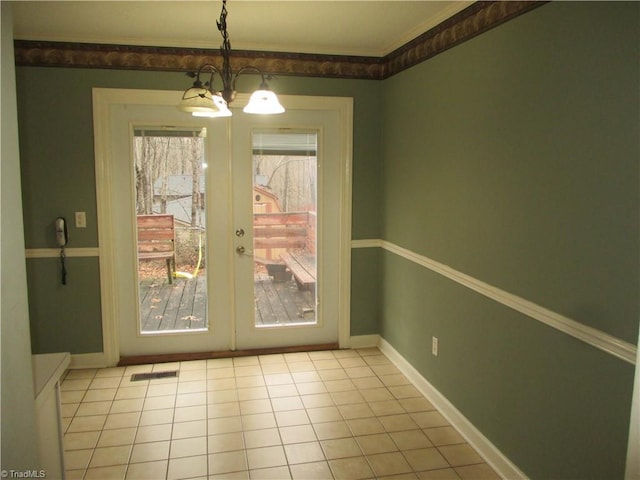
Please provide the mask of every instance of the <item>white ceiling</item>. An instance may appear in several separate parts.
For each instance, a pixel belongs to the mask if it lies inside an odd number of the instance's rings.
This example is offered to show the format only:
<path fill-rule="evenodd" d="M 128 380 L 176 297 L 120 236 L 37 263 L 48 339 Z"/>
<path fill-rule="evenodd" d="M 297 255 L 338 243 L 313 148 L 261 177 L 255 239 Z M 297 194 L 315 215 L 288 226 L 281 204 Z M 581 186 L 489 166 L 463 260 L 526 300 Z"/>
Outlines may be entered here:
<path fill-rule="evenodd" d="M 387 0 L 383 1 L 285 0 L 228 0 L 227 28 L 233 49 L 286 52 L 368 56 L 381 57 L 401 46 L 469 5 L 473 1 Z M 223 1 L 161 1 L 34 1 L 22 0 L 13 3 L 14 35 L 16 39 L 132 45 L 204 48 L 218 48 L 221 43 L 221 36 L 216 27 Z"/>

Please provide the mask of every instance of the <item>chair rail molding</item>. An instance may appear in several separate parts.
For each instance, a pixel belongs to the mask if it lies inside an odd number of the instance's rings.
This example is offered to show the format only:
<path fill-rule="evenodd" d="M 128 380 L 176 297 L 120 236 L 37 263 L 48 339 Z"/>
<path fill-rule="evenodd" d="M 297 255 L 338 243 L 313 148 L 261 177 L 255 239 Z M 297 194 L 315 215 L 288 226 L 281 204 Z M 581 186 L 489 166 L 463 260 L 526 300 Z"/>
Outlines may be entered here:
<path fill-rule="evenodd" d="M 450 279 L 487 297 L 575 338 L 635 366 L 637 351 L 637 346 L 595 328 L 589 326 L 550 310 L 544 307 L 456 270 L 446 265 L 385 240 L 379 239 L 364 239 L 360 240 L 352 240 L 352 248 L 381 248 Z"/>
<path fill-rule="evenodd" d="M 34 249 L 25 249 L 25 255 L 27 259 L 40 258 L 56 258 L 60 256 L 60 248 L 34 248 Z M 79 248 L 65 248 L 65 257 L 100 257 L 100 251 L 99 247 L 81 247 Z"/>

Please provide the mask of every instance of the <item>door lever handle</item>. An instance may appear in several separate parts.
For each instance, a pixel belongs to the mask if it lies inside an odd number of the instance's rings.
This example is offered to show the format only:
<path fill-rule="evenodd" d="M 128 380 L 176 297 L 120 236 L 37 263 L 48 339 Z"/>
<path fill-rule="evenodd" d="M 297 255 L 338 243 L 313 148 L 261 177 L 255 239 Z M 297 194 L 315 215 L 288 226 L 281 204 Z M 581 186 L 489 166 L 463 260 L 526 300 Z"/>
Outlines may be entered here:
<path fill-rule="evenodd" d="M 237 246 L 235 250 L 240 255 L 245 255 L 252 256 L 253 254 L 253 252 L 249 250 L 247 250 L 244 246 L 240 245 L 241 246 Z"/>

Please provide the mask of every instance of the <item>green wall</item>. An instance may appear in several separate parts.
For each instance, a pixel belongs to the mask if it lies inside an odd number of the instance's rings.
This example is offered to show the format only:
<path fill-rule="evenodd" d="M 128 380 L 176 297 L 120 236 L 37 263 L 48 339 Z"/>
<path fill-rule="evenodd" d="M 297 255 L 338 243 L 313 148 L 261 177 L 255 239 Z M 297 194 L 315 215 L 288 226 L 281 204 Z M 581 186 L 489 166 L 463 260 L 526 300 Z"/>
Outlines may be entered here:
<path fill-rule="evenodd" d="M 639 4 L 631 3 L 558 2 L 544 5 L 383 82 L 280 77 L 272 85 L 279 93 L 354 97 L 353 239 L 381 238 L 445 264 L 464 273 L 633 344 L 638 337 L 639 219 Z M 352 250 L 352 335 L 380 333 L 530 478 L 623 478 L 634 367 L 389 252 L 371 247 Z M 89 226 L 85 231 L 72 230 L 70 247 L 97 247 L 91 104 L 91 87 L 184 89 L 186 79 L 181 74 L 25 67 L 17 69 L 18 106 L 27 248 L 52 247 L 51 219 L 86 209 Z M 33 351 L 69 350 L 74 353 L 94 352 L 101 342 L 97 259 L 77 258 L 70 263 L 70 280 L 84 287 L 64 290 L 56 282 L 56 265 L 53 259 L 29 259 L 28 266 Z M 440 356 L 430 356 L 428 346 L 433 335 L 440 337 Z"/>
<path fill-rule="evenodd" d="M 634 344 L 638 339 L 639 300 L 639 70 L 640 6 L 636 3 L 559 2 L 547 4 L 385 81 L 383 185 L 383 238 L 534 303 Z M 387 251 L 382 262 L 383 289 L 381 335 L 398 350 L 510 459 L 532 478 L 623 478 L 634 367 Z M 434 358 L 429 350 L 432 335 L 440 339 L 440 355 Z"/>
<path fill-rule="evenodd" d="M 40 353 L 52 353 L 71 348 L 74 354 L 101 352 L 103 348 L 101 324 L 99 262 L 98 257 L 78 258 L 66 258 L 67 278 L 67 286 L 60 283 L 60 262 L 58 258 L 27 259 L 27 269 L 29 292 L 29 310 L 31 322 L 31 337 L 32 351 Z"/>
<path fill-rule="evenodd" d="M 69 220 L 69 248 L 97 247 L 96 206 L 92 111 L 92 87 L 182 90 L 190 85 L 190 80 L 180 73 L 25 67 L 17 67 L 17 88 L 26 248 L 56 248 L 52 221 L 61 215 Z M 100 305 L 99 270 L 96 257 L 68 259 L 69 281 L 67 287 L 60 286 L 56 260 L 48 259 L 30 259 L 28 265 L 29 305 L 34 353 L 69 351 L 73 353 L 89 353 L 102 351 Z M 344 96 L 354 97 L 353 223 L 352 238 L 379 238 L 381 229 L 380 204 L 381 122 L 379 112 L 382 83 L 369 81 L 280 77 L 272 82 L 272 88 L 280 93 L 294 95 Z M 371 308 L 379 300 L 379 276 L 372 276 L 367 254 L 357 252 L 352 261 L 353 277 L 363 279 L 353 282 L 352 331 L 362 333 L 377 333 L 379 310 Z M 87 229 L 76 229 L 73 225 L 74 211 L 87 211 Z"/>

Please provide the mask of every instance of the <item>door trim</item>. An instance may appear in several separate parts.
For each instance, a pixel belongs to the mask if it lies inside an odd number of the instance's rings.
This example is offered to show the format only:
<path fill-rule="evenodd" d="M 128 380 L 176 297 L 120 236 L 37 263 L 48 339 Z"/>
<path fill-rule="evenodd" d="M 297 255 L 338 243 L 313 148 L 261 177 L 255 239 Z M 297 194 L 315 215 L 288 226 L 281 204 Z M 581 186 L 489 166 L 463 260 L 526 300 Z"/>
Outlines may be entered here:
<path fill-rule="evenodd" d="M 110 106 L 116 104 L 143 105 L 176 105 L 182 92 L 158 90 L 92 88 L 96 187 L 97 217 L 98 231 L 102 324 L 104 358 L 107 365 L 112 366 L 118 363 L 120 354 L 119 333 L 119 324 L 116 315 L 118 299 L 115 283 L 115 260 L 113 244 L 115 233 L 113 226 L 113 194 L 111 158 L 112 154 L 110 135 Z M 349 97 L 321 97 L 280 95 L 281 102 L 290 110 L 302 109 L 307 110 L 335 110 L 339 112 L 340 120 L 340 129 L 344 136 L 341 148 L 340 220 L 339 271 L 338 340 L 339 348 L 350 348 L 350 303 L 351 247 L 353 119 L 353 99 Z M 242 103 L 248 100 L 249 94 L 238 94 L 236 101 Z"/>

